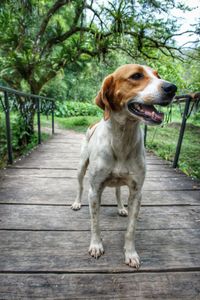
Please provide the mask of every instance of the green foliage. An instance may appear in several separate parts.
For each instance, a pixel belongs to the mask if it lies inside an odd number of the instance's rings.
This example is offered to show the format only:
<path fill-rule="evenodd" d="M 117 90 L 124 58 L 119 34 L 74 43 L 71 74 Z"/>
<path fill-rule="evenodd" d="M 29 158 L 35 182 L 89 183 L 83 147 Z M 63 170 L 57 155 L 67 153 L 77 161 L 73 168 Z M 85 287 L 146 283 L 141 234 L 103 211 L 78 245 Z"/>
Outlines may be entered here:
<path fill-rule="evenodd" d="M 12 120 L 11 124 L 12 128 L 12 140 L 13 150 L 16 151 L 20 150 L 23 147 L 27 144 L 27 138 L 29 135 L 29 134 L 26 130 L 26 129 L 23 118 L 20 115 L 16 114 L 12 116 Z"/>
<path fill-rule="evenodd" d="M 65 102 L 61 102 L 57 103 L 57 108 L 55 112 L 55 115 L 58 117 L 63 117 L 82 116 L 101 116 L 102 114 L 102 110 L 101 110 L 95 105 L 88 103 L 79 102 L 71 101 L 67 101 Z"/>
<path fill-rule="evenodd" d="M 8 0 L 0 2 L 0 84 L 5 84 L 15 88 L 34 93 L 41 93 L 59 100 L 56 115 L 61 117 L 72 116 L 80 116 L 80 119 L 71 121 L 70 126 L 80 127 L 87 123 L 88 116 L 101 116 L 101 110 L 89 103 L 95 97 L 105 76 L 112 72 L 119 66 L 125 63 L 138 63 L 148 65 L 158 70 L 163 78 L 173 82 L 179 87 L 179 93 L 187 92 L 194 92 L 200 89 L 199 61 L 189 60 L 183 63 L 173 57 L 177 57 L 176 46 L 173 36 L 179 28 L 177 19 L 170 14 L 170 10 L 176 7 L 185 10 L 184 5 L 173 0 L 153 1 L 139 0 L 135 6 L 135 1 L 125 0 L 119 0 L 104 1 L 98 5 L 98 1 L 91 1 L 91 9 L 83 7 L 89 3 L 83 0 L 62 1 L 56 0 L 41 1 L 31 0 L 26 1 L 16 0 Z M 28 135 L 28 128 L 33 128 L 35 109 L 30 110 L 30 121 L 25 128 L 21 118 L 12 119 L 13 135 L 13 144 L 16 152 L 25 146 Z M 5 139 L 1 138 L 1 148 L 5 147 Z M 200 121 L 197 113 L 194 117 L 196 124 Z M 194 49 L 188 53 L 193 56 Z"/>
<path fill-rule="evenodd" d="M 159 156 L 166 160 L 173 161 L 177 144 L 180 126 L 180 123 L 172 123 L 161 127 L 148 127 L 147 140 L 147 148 L 152 151 Z M 185 173 L 190 176 L 200 178 L 200 171 L 199 148 L 199 141 L 200 127 L 191 124 L 187 124 L 181 151 L 179 161 L 179 168 Z"/>
<path fill-rule="evenodd" d="M 200 111 L 197 112 L 192 115 L 193 123 L 195 125 L 196 125 L 200 126 Z"/>
<path fill-rule="evenodd" d="M 183 62 L 177 59 L 173 59 L 172 57 L 167 57 L 164 55 L 159 54 L 159 59 L 157 60 L 147 60 L 147 64 L 158 71 L 161 77 L 167 80 L 175 83 L 178 87 L 178 93 L 180 94 L 199 91 L 200 89 L 200 74 L 199 70 L 200 66 L 200 61 L 192 61 L 190 60 Z"/>
<path fill-rule="evenodd" d="M 21 155 L 26 153 L 31 149 L 37 145 L 37 135 L 35 134 L 31 136 L 28 145 L 27 144 L 27 134 L 25 126 L 23 121 L 19 114 L 13 113 L 10 118 L 11 122 L 12 138 L 12 148 L 14 156 L 14 158 L 16 158 Z M 7 159 L 7 144 L 6 135 L 5 118 L 4 113 L 0 112 L 0 167 L 2 167 L 6 165 Z M 48 134 L 42 134 L 42 139 L 44 140 L 48 138 Z"/>
<path fill-rule="evenodd" d="M 169 124 L 165 124 L 164 126 L 148 126 L 147 141 L 147 149 L 153 151 L 157 155 L 163 158 L 172 162 L 174 157 L 180 128 L 180 124 L 181 118 L 177 108 L 175 110 L 175 118 L 173 117 L 176 121 Z M 199 143 L 200 125 L 195 127 L 195 115 L 188 120 L 188 122 L 185 133 L 181 152 L 179 162 L 179 167 L 182 171 L 188 175 L 193 177 L 200 178 L 200 171 L 199 148 Z M 86 132 L 87 128 L 92 124 L 97 122 L 102 118 L 98 117 L 72 117 L 68 118 L 56 118 L 56 122 L 58 123 L 60 127 L 67 129 L 72 129 L 81 132 Z"/>
<path fill-rule="evenodd" d="M 173 39 L 173 35 L 179 28 L 177 19 L 170 14 L 170 10 L 174 8 L 181 10 L 185 10 L 187 8 L 172 0 L 145 1 L 145 0 L 138 1 L 136 6 L 131 0 L 115 0 L 109 1 L 99 4 L 92 1 L 89 6 L 87 1 L 82 0 L 62 1 L 57 0 L 39 1 L 31 0 L 27 1 L 15 0 L 8 0 L 0 3 L 0 75 L 4 82 L 15 87 L 27 89 L 35 93 L 39 93 L 49 81 L 57 76 L 60 72 L 67 71 L 78 68 L 79 70 L 83 68 L 85 63 L 89 61 L 94 57 L 105 59 L 112 50 L 117 52 L 121 49 L 133 58 L 137 59 L 153 57 L 158 59 L 160 53 L 165 53 L 170 56 L 174 53 L 175 44 Z M 160 13 L 168 14 L 167 18 L 158 16 Z"/>
<path fill-rule="evenodd" d="M 72 129 L 81 132 L 86 132 L 87 128 L 92 124 L 94 124 L 100 120 L 102 118 L 93 116 L 82 117 L 78 116 L 80 117 L 61 118 L 56 118 L 56 122 L 58 123 L 61 128 L 68 129 Z"/>
<path fill-rule="evenodd" d="M 101 86 L 103 79 L 121 65 L 128 63 L 137 63 L 150 66 L 154 69 L 158 70 L 159 75 L 164 79 L 175 83 L 178 87 L 178 94 L 194 92 L 200 90 L 200 73 L 199 71 L 200 67 L 199 62 L 195 61 L 187 62 L 184 63 L 177 59 L 173 59 L 160 54 L 158 60 L 151 60 L 139 58 L 135 60 L 123 52 L 119 51 L 118 53 L 114 52 L 110 52 L 107 56 L 104 61 L 94 58 L 90 61 L 84 64 L 84 67 L 71 69 L 57 77 L 45 86 L 45 93 L 49 94 L 53 97 L 64 100 L 68 99 L 77 101 L 90 102 L 94 99 Z"/>

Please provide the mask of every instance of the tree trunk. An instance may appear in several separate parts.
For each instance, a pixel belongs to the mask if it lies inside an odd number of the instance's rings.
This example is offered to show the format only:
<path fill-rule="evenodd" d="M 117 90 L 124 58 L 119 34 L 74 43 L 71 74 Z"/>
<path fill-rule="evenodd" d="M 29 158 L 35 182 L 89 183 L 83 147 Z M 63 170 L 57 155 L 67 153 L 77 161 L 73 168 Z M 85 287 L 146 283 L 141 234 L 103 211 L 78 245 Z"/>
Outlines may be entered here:
<path fill-rule="evenodd" d="M 22 119 L 23 126 L 23 130 L 24 134 L 22 134 L 23 138 L 22 144 L 28 144 L 31 140 L 34 133 L 34 118 L 37 111 L 37 102 L 38 100 L 34 98 L 25 97 L 17 97 L 18 107 L 19 112 Z M 30 87 L 31 89 L 30 93 L 38 96 L 41 88 L 40 87 L 35 85 L 31 85 Z"/>

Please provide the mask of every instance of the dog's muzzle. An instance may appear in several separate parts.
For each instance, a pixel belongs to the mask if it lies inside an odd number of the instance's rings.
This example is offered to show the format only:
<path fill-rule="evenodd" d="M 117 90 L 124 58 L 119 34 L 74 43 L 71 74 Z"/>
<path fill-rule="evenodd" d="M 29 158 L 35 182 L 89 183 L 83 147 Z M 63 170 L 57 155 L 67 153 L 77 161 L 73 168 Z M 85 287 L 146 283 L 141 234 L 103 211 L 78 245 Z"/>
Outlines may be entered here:
<path fill-rule="evenodd" d="M 144 121 L 150 124 L 161 124 L 164 118 L 164 113 L 157 110 L 154 105 L 165 106 L 169 105 L 174 97 L 177 90 L 177 88 L 175 85 L 168 82 L 164 82 L 161 87 L 161 95 L 160 99 L 156 100 L 153 105 L 144 104 L 133 100 L 129 101 L 127 105 L 128 109 L 129 112 L 134 115 L 138 117 Z"/>
<path fill-rule="evenodd" d="M 133 102 L 129 102 L 128 105 L 128 110 L 133 114 L 141 118 L 145 121 L 149 123 L 161 124 L 164 118 L 164 113 L 158 111 L 153 105 L 149 105 Z"/>

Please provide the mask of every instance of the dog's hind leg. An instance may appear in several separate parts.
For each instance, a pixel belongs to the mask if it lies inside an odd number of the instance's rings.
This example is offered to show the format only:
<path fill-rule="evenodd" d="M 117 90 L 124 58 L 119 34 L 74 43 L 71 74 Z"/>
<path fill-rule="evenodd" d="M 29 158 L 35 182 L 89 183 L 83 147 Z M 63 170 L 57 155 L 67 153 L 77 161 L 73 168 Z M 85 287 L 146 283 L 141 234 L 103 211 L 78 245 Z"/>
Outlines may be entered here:
<path fill-rule="evenodd" d="M 83 181 L 85 173 L 86 173 L 87 167 L 89 163 L 88 152 L 87 147 L 87 143 L 85 142 L 82 148 L 81 155 L 80 164 L 79 164 L 77 180 L 78 178 L 78 189 L 76 198 L 74 202 L 71 206 L 72 209 L 75 210 L 79 210 L 81 207 L 81 201 L 83 190 Z"/>
<path fill-rule="evenodd" d="M 118 214 L 121 216 L 126 216 L 128 215 L 128 211 L 127 210 L 124 206 L 123 201 L 121 199 L 121 192 L 120 187 L 116 187 L 115 191 L 116 195 L 117 202 L 118 206 Z"/>

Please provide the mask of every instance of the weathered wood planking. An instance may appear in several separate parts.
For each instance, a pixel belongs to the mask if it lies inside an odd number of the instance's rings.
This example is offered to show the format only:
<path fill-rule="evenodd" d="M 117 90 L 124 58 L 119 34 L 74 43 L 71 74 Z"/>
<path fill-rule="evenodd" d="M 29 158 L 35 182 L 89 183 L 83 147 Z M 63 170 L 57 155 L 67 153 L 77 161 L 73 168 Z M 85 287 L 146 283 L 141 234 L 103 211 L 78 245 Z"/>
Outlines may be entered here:
<path fill-rule="evenodd" d="M 14 187 L 12 188 L 18 189 L 16 188 L 22 189 L 26 186 L 31 186 L 35 188 L 35 190 L 40 189 L 40 191 L 42 186 L 44 189 L 52 187 L 52 189 L 63 187 L 63 192 L 68 189 L 72 188 L 77 187 L 77 180 L 74 178 L 68 178 L 68 180 L 60 177 L 56 178 L 30 178 L 26 177 L 20 178 L 14 177 L 16 178 L 2 178 L 1 183 L 1 188 L 4 189 Z M 183 177 L 184 178 L 161 178 L 156 180 L 146 179 L 143 188 L 144 191 L 148 191 L 179 190 L 200 190 L 200 183 L 197 181 L 189 180 Z M 85 178 L 85 189 L 88 189 L 88 180 L 89 179 Z"/>
<path fill-rule="evenodd" d="M 105 250 L 105 254 L 100 259 L 96 260 L 87 253 L 90 240 L 90 233 L 87 231 L 70 232 L 54 231 L 1 231 L 0 233 L 0 251 L 1 255 L 0 264 L 0 272 L 33 272 L 37 271 L 46 272 L 81 272 L 85 273 L 90 272 L 128 272 L 133 273 L 133 269 L 125 265 L 123 252 L 124 240 L 124 232 L 120 231 L 102 231 L 102 237 Z M 200 267 L 200 253 L 199 249 L 200 241 L 200 230 L 192 229 L 178 230 L 145 230 L 136 232 L 136 247 L 141 258 L 142 263 L 140 271 L 154 271 L 175 270 L 184 271 L 185 269 L 199 271 Z"/>
<path fill-rule="evenodd" d="M 37 168 L 38 169 L 50 169 L 48 170 L 55 169 L 72 169 L 77 170 L 78 166 L 78 162 L 73 162 L 67 161 L 69 162 L 63 161 L 63 162 L 58 160 L 54 161 L 56 160 L 52 161 L 51 159 L 45 161 L 41 160 L 35 161 L 25 161 L 25 159 L 22 160 L 17 162 L 18 163 L 13 166 L 16 168 L 33 169 Z M 173 169 L 170 166 L 166 165 L 161 165 L 147 164 L 147 171 L 163 171 L 167 170 L 168 171 Z M 73 151 L 73 150 L 74 149 L 70 150 Z"/>
<path fill-rule="evenodd" d="M 78 167 L 79 161 L 78 157 L 74 158 L 62 159 L 62 157 L 58 158 L 51 158 L 53 157 L 46 158 L 38 157 L 38 158 L 27 160 L 24 158 L 18 161 L 15 165 L 16 169 L 18 167 L 22 168 L 20 167 L 28 168 L 26 167 L 37 168 L 47 168 L 59 168 L 64 169 L 69 167 L 72 168 L 77 169 Z M 160 170 L 158 171 L 166 170 L 170 170 L 171 166 L 166 163 L 167 164 L 164 164 L 160 162 L 155 163 L 152 161 L 147 162 L 147 170 Z M 71 151 L 75 151 L 72 148 Z"/>
<path fill-rule="evenodd" d="M 70 207 L 55 206 L 25 205 L 0 205 L 0 229 L 47 230 L 56 230 L 81 231 L 90 230 L 90 221 L 89 210 L 87 206 L 82 207 L 80 211 L 72 211 Z M 169 207 L 163 206 L 162 208 L 158 207 L 141 207 L 137 226 L 138 230 L 173 229 L 198 229 L 200 225 L 200 206 L 184 207 L 175 207 L 177 206 Z M 100 225 L 102 230 L 125 230 L 127 226 L 127 218 L 119 216 L 117 213 L 117 207 L 102 207 L 100 214 Z"/>
<path fill-rule="evenodd" d="M 19 188 L 7 187 L 9 188 L 0 189 L 0 203 L 32 204 L 43 204 L 50 205 L 48 204 L 59 205 L 71 205 L 75 198 L 76 191 L 74 190 L 76 186 L 67 189 L 61 185 L 59 189 L 48 185 L 46 187 L 40 186 L 40 188 L 31 188 L 32 184 L 31 186 L 25 186 L 21 189 Z M 187 191 L 183 191 L 180 190 L 176 191 L 143 191 L 142 196 L 142 205 L 160 205 L 158 206 L 167 205 L 200 205 L 200 194 L 199 190 Z M 116 200 L 114 190 L 113 188 L 106 188 L 102 196 L 102 204 L 107 205 L 116 204 Z M 128 194 L 128 190 L 124 187 L 122 190 L 122 195 L 124 203 L 127 203 Z M 83 194 L 83 199 L 82 203 L 87 206 L 88 202 L 88 192 L 86 189 Z"/>
<path fill-rule="evenodd" d="M 4 170 L 0 170 L 0 177 L 34 177 L 55 178 L 60 177 L 67 178 L 71 177 L 72 178 L 77 178 L 77 170 L 53 169 L 49 171 L 48 169 L 27 169 L 21 168 L 23 169 L 12 167 L 11 169 L 11 167 Z M 152 181 L 155 177 L 155 180 L 163 180 L 163 178 L 168 178 L 172 179 L 175 178 L 179 178 L 181 179 L 183 177 L 187 178 L 187 176 L 179 171 L 170 169 L 171 170 L 163 171 L 159 171 L 153 172 L 155 171 L 149 171 L 146 175 L 146 177 L 147 181 L 150 177 Z M 87 172 L 85 176 L 87 177 Z"/>
<path fill-rule="evenodd" d="M 55 148 L 51 148 L 52 143 L 48 141 L 48 146 L 45 144 L 40 147 L 41 148 L 37 147 L 35 151 L 32 151 L 27 157 L 29 158 L 28 161 L 25 157 L 15 163 L 14 167 L 30 167 L 34 168 L 39 167 L 47 167 L 65 168 L 70 164 L 72 168 L 77 168 L 79 160 L 80 152 L 81 147 L 76 145 L 71 144 L 67 145 L 63 144 L 61 148 L 57 144 Z M 156 158 L 151 155 L 147 155 L 147 165 L 150 170 L 155 168 L 156 165 L 158 170 L 167 169 L 167 168 L 171 169 L 170 163 L 165 161 L 161 159 Z M 50 150 L 53 150 L 53 155 L 52 153 Z M 61 150 L 63 152 L 58 152 Z"/>
<path fill-rule="evenodd" d="M 198 300 L 200 293 L 200 272 L 191 273 L 193 272 L 171 272 L 165 273 L 162 272 L 158 273 L 143 273 L 121 274 L 43 274 L 6 274 L 0 275 L 0 298 L 5 300 L 28 299 L 71 299 L 90 299 L 92 300 L 117 299 L 124 300 L 137 299 L 141 300 L 145 299 L 172 300 L 178 299 L 185 300 L 194 299 Z"/>
<path fill-rule="evenodd" d="M 79 149 L 73 149 L 73 151 L 67 151 L 63 152 L 64 149 L 62 149 L 62 152 L 56 151 L 58 152 L 54 153 L 55 151 L 52 153 L 48 151 L 42 151 L 38 149 L 37 149 L 34 151 L 33 151 L 28 155 L 29 159 L 30 161 L 30 159 L 34 161 L 37 160 L 48 160 L 46 161 L 53 160 L 58 160 L 62 159 L 64 163 L 65 161 L 68 162 L 70 158 L 71 159 L 78 164 L 80 158 L 80 154 L 81 148 Z M 161 159 L 155 158 L 154 158 L 147 156 L 146 159 L 147 164 L 163 165 L 167 165 L 170 166 L 170 163 Z"/>
<path fill-rule="evenodd" d="M 144 188 L 142 206 L 139 217 L 136 238 L 136 245 L 142 260 L 142 265 L 140 271 L 136 273 L 124 264 L 123 248 L 125 231 L 127 219 L 117 215 L 117 210 L 114 189 L 108 187 L 103 194 L 101 213 L 101 223 L 102 235 L 105 251 L 105 255 L 98 260 L 92 258 L 87 254 L 90 238 L 90 226 L 87 199 L 87 177 L 83 201 L 84 205 L 80 211 L 76 212 L 71 211 L 70 205 L 74 200 L 77 186 L 76 175 L 83 135 L 68 131 L 61 131 L 54 138 L 40 146 L 28 156 L 19 161 L 9 169 L 0 172 L 0 299 L 102 299 L 188 299 L 200 299 L 200 232 L 199 228 L 200 220 L 200 194 L 199 183 L 188 178 L 180 172 L 176 172 L 165 162 L 148 153 L 147 158 L 147 176 Z M 126 201 L 128 193 L 126 188 L 122 188 L 122 196 Z"/>

